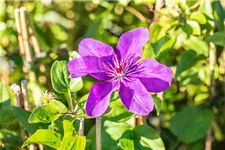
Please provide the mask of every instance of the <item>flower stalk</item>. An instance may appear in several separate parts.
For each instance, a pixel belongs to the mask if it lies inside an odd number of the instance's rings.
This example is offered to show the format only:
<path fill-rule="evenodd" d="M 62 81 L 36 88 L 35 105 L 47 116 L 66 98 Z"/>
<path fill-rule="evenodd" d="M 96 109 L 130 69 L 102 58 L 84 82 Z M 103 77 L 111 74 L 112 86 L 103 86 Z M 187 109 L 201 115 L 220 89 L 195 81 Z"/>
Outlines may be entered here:
<path fill-rule="evenodd" d="M 68 96 L 67 100 L 68 106 L 72 113 L 74 112 L 74 109 L 73 102 L 70 90 L 68 88 L 67 92 Z"/>
<path fill-rule="evenodd" d="M 96 150 L 101 150 L 101 117 L 97 117 L 96 120 Z"/>

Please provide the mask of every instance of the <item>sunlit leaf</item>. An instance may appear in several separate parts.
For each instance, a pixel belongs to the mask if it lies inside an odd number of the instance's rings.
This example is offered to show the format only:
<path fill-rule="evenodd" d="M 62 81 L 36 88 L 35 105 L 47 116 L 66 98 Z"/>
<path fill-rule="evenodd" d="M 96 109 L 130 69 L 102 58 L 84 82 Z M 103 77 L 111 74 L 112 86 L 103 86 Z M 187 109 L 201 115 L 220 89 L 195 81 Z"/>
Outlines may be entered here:
<path fill-rule="evenodd" d="M 76 92 L 80 90 L 83 86 L 83 82 L 81 77 L 77 78 L 74 78 L 70 79 L 70 87 L 69 87 L 71 92 Z"/>
<path fill-rule="evenodd" d="M 51 79 L 52 85 L 55 91 L 60 92 L 58 93 L 62 93 L 67 92 L 67 91 L 69 87 L 69 77 L 68 79 L 69 74 L 67 68 L 67 63 L 69 62 L 65 61 L 55 61 L 52 66 L 51 69 Z"/>
<path fill-rule="evenodd" d="M 121 140 L 120 138 L 120 142 L 121 148 L 122 148 L 126 150 L 130 150 L 134 149 L 134 150 L 138 149 L 145 150 L 149 150 L 149 149 L 153 150 L 157 149 L 158 150 L 165 150 L 164 144 L 162 140 L 156 131 L 149 126 L 145 125 L 141 125 L 136 127 L 131 131 L 127 131 L 123 134 Z M 133 142 L 130 141 L 133 140 Z"/>
<path fill-rule="evenodd" d="M 133 114 L 126 109 L 119 98 L 118 99 L 112 100 L 111 100 L 109 105 L 111 109 L 111 111 L 105 115 L 104 114 L 104 118 L 108 118 L 106 119 L 117 122 L 122 122 L 130 119 L 133 115 Z"/>
<path fill-rule="evenodd" d="M 71 149 L 76 150 L 84 150 L 86 145 L 86 137 L 84 136 L 79 136 L 75 134 L 75 129 L 73 125 L 73 121 L 64 120 L 63 122 L 64 134 L 62 142 L 60 148 L 60 150 L 67 150 Z"/>
<path fill-rule="evenodd" d="M 199 11 L 195 11 L 197 12 L 193 12 L 190 16 L 190 19 L 193 20 L 194 20 L 201 24 L 205 24 L 207 21 L 206 17 L 203 15 L 205 14 L 203 14 Z"/>
<path fill-rule="evenodd" d="M 2 103 L 10 99 L 8 91 L 6 84 L 5 84 L 1 82 L 0 85 L 1 88 L 0 93 L 0 103 Z M 1 109 L 1 105 L 0 107 Z"/>
<path fill-rule="evenodd" d="M 153 49 L 156 55 L 157 53 L 158 55 L 162 52 L 168 50 L 172 48 L 176 41 L 176 38 L 170 38 L 172 37 L 168 34 L 167 34 L 160 39 L 153 43 L 151 43 Z"/>
<path fill-rule="evenodd" d="M 163 104 L 161 99 L 156 96 L 153 96 L 154 103 L 157 113 L 158 116 L 160 112 L 161 111 L 162 107 Z"/>
<path fill-rule="evenodd" d="M 208 52 L 209 48 L 207 43 L 198 37 L 196 36 L 191 35 L 190 37 L 183 42 L 183 46 L 185 49 L 186 50 L 193 50 L 198 54 L 205 54 L 203 55 L 208 56 Z"/>
<path fill-rule="evenodd" d="M 60 147 L 61 141 L 61 135 L 56 132 L 52 130 L 44 129 L 40 129 L 38 130 L 30 137 L 25 141 L 22 147 L 24 147 L 29 144 L 34 143 L 46 145 L 53 148 L 58 149 Z"/>
<path fill-rule="evenodd" d="M 33 111 L 29 118 L 29 123 L 39 123 L 37 122 L 49 123 L 54 121 L 64 114 L 65 113 L 67 112 L 67 109 L 65 105 L 59 101 L 55 101 L 57 100 L 50 102 L 49 104 L 45 105 L 39 107 Z"/>
<path fill-rule="evenodd" d="M 190 27 L 192 28 L 192 34 L 195 35 L 200 35 L 201 34 L 201 30 L 199 25 L 198 22 L 191 20 L 187 20 L 187 24 L 191 26 Z"/>

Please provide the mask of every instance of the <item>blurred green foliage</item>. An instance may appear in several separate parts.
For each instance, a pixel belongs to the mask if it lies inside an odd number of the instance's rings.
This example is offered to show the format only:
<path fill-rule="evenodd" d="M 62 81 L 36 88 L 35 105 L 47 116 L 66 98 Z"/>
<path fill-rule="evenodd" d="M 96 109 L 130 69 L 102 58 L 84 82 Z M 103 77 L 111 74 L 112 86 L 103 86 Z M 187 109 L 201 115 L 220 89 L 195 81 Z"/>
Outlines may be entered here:
<path fill-rule="evenodd" d="M 29 98 L 34 108 L 40 99 L 41 93 L 46 90 L 54 92 L 59 86 L 55 83 L 51 84 L 51 66 L 55 60 L 68 60 L 72 51 L 77 51 L 79 41 L 86 37 L 90 37 L 115 46 L 120 35 L 124 32 L 137 27 L 142 26 L 149 28 L 150 34 L 150 41 L 144 46 L 142 59 L 153 58 L 173 69 L 173 81 L 170 88 L 163 93 L 162 100 L 154 96 L 156 110 L 147 117 L 149 126 L 145 125 L 142 128 L 138 126 L 134 128 L 125 121 L 129 120 L 133 115 L 125 110 L 116 94 L 112 95 L 110 106 L 114 109 L 110 113 L 103 117 L 102 139 L 103 149 L 167 149 L 171 150 L 178 149 L 184 149 L 197 150 L 204 149 L 206 140 L 213 137 L 212 149 L 219 150 L 224 148 L 225 138 L 225 39 L 224 23 L 225 14 L 223 1 L 178 1 L 168 0 L 162 9 L 153 12 L 156 0 L 141 1 L 120 0 L 116 1 L 103 1 L 99 0 L 87 1 L 51 1 L 0 1 L 0 55 L 1 69 L 0 128 L 0 146 L 9 149 L 20 149 L 22 142 L 20 135 L 18 119 L 29 134 L 37 131 L 26 144 L 32 143 L 39 132 L 43 132 L 43 144 L 45 138 L 55 138 L 55 141 L 61 141 L 65 138 L 70 138 L 74 131 L 63 132 L 68 122 L 64 121 L 67 116 L 57 116 L 57 120 L 51 124 L 29 124 L 28 119 L 31 113 L 27 111 L 9 106 L 15 104 L 12 91 L 8 87 L 14 83 L 20 84 L 21 80 L 28 79 Z M 32 65 L 27 64 L 19 54 L 19 47 L 15 22 L 14 9 L 22 6 L 26 7 L 35 28 L 39 44 L 46 57 L 36 58 L 33 53 L 34 58 Z M 76 93 L 72 93 L 72 97 L 80 100 L 77 107 L 83 107 L 87 94 L 95 80 L 88 76 L 83 78 L 83 88 Z M 86 149 L 95 149 L 95 127 L 92 119 L 85 120 Z M 69 95 L 56 93 L 62 103 L 66 106 L 70 105 L 67 100 Z M 24 73 L 22 69 L 25 64 L 35 75 L 34 79 Z M 57 142 L 45 144 L 56 148 L 61 145 Z M 73 138 L 85 144 L 83 137 Z M 64 77 L 60 82 L 68 84 L 69 80 Z M 212 49 L 217 55 L 212 56 Z M 46 137 L 48 131 L 52 136 Z M 157 14 L 159 18 L 153 18 Z M 82 116 L 85 112 L 79 112 Z M 147 145 L 153 141 L 153 145 Z M 211 64 L 212 58 L 215 63 Z"/>

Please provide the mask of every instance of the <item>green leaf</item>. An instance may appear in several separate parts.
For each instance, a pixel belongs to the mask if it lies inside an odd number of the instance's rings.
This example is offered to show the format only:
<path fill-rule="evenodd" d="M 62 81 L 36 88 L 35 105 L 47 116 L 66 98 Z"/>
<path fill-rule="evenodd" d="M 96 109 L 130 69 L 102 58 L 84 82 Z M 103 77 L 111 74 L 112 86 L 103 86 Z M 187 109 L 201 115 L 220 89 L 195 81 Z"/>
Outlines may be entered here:
<path fill-rule="evenodd" d="M 224 32 L 217 32 L 212 35 L 206 38 L 207 43 L 208 42 L 212 42 L 217 45 L 221 46 L 225 46 L 225 36 Z"/>
<path fill-rule="evenodd" d="M 130 130 L 133 128 L 132 126 L 125 122 L 117 123 L 118 122 L 113 122 L 106 120 L 104 123 L 105 132 L 109 134 L 113 140 L 118 140 L 122 135 L 125 131 Z"/>
<path fill-rule="evenodd" d="M 86 101 L 89 95 L 90 94 L 86 94 L 80 98 L 79 103 L 82 103 Z"/>
<path fill-rule="evenodd" d="M 203 58 L 202 55 L 200 55 L 198 56 L 196 52 L 192 50 L 187 50 L 189 51 L 185 51 L 182 55 L 179 63 L 177 67 L 176 74 L 175 73 L 176 78 L 180 75 L 181 75 L 182 72 L 190 68 L 194 65 L 195 65 L 197 61 Z"/>
<path fill-rule="evenodd" d="M 162 37 L 164 36 L 161 36 L 160 38 L 160 33 L 162 28 L 160 24 L 156 23 L 155 23 L 151 26 L 150 35 L 151 39 L 150 39 L 152 44 L 153 43 L 155 42 Z"/>
<path fill-rule="evenodd" d="M 46 145 L 53 148 L 58 149 L 60 147 L 61 141 L 61 135 L 56 132 L 52 130 L 44 129 L 40 129 L 38 130 L 31 136 L 25 141 L 22 147 L 24 147 L 29 144 L 34 143 Z"/>
<path fill-rule="evenodd" d="M 32 124 L 28 123 L 28 119 L 31 114 L 32 113 L 21 108 L 17 107 L 14 106 L 12 109 L 12 110 L 14 114 L 18 119 L 19 121 L 25 129 L 27 131 L 32 134 L 36 132 L 39 129 L 46 129 L 48 128 L 48 124 L 38 123 L 36 123 Z"/>
<path fill-rule="evenodd" d="M 167 34 L 155 42 L 153 43 L 151 43 L 153 49 L 156 55 L 158 55 L 162 52 L 168 50 L 172 48 L 176 41 L 176 40 L 175 38 L 171 38 L 169 34 Z"/>
<path fill-rule="evenodd" d="M 64 93 L 67 92 L 67 91 L 69 87 L 69 77 L 68 79 L 69 74 L 67 68 L 67 63 L 69 62 L 65 61 L 58 61 L 58 60 L 54 62 L 51 68 L 51 79 L 52 85 L 54 90 L 60 93 Z"/>
<path fill-rule="evenodd" d="M 6 109 L 2 108 L 4 109 L 0 109 L 0 124 L 9 124 L 15 121 L 16 119 L 16 118 L 11 109 Z"/>
<path fill-rule="evenodd" d="M 222 7 L 222 2 L 218 1 L 213 1 L 212 4 L 213 11 L 215 19 L 219 21 L 218 23 L 220 24 L 218 27 L 218 28 L 223 30 L 224 28 L 223 22 L 225 18 L 225 13 L 223 5 Z"/>
<path fill-rule="evenodd" d="M 191 26 L 187 24 L 183 24 L 185 25 L 179 25 L 179 26 L 187 35 L 191 35 L 193 32 L 193 30 Z"/>
<path fill-rule="evenodd" d="M 84 150 L 86 146 L 86 137 L 84 136 L 76 136 L 72 138 L 76 140 L 74 141 L 72 146 L 71 147 L 72 150 Z"/>
<path fill-rule="evenodd" d="M 79 136 L 75 135 L 75 129 L 73 125 L 73 121 L 64 120 L 63 123 L 64 132 L 64 136 L 60 147 L 60 150 L 71 150 L 69 149 L 76 150 L 83 150 L 85 149 L 86 141 L 86 137 L 84 136 Z"/>
<path fill-rule="evenodd" d="M 63 141 L 62 142 L 62 146 L 61 144 L 60 150 L 71 150 L 69 149 L 76 150 L 84 150 L 86 145 L 86 137 L 84 136 L 79 136 L 73 135 L 75 136 L 71 136 L 65 137 Z"/>
<path fill-rule="evenodd" d="M 203 55 L 208 56 L 208 52 L 209 48 L 207 43 L 198 37 L 196 36 L 190 35 L 190 37 L 184 41 L 183 46 L 185 50 L 194 50 L 196 53 L 201 54 L 205 54 Z"/>
<path fill-rule="evenodd" d="M 162 140 L 158 134 L 154 129 L 149 126 L 145 125 L 140 125 L 142 126 L 138 126 L 133 129 L 134 137 L 136 137 L 142 146 L 147 147 L 148 147 L 154 150 L 154 149 L 161 150 L 165 150 L 164 144 Z"/>
<path fill-rule="evenodd" d="M 29 118 L 29 123 L 37 123 L 39 122 L 48 123 L 52 122 L 56 120 L 65 113 L 67 112 L 67 109 L 65 105 L 59 101 L 55 101 L 57 100 L 51 102 L 47 105 L 41 106 L 34 110 Z"/>
<path fill-rule="evenodd" d="M 134 147 L 134 141 L 132 139 L 126 138 L 122 138 L 120 141 L 120 145 L 122 149 L 127 150 L 135 150 Z"/>
<path fill-rule="evenodd" d="M 9 127 L 4 127 L 3 129 L 1 126 L 0 133 L 0 139 L 2 142 L 3 140 L 5 144 L 4 145 L 4 149 L 3 149 L 2 145 L 0 149 L 3 150 L 15 150 L 15 149 L 16 146 L 17 147 L 19 148 L 17 149 L 16 150 L 19 150 L 21 146 L 23 143 L 21 138 L 21 134 L 22 133 L 18 132 L 18 129 L 14 130 L 10 129 L 6 129 Z"/>
<path fill-rule="evenodd" d="M 1 88 L 0 93 L 0 103 L 2 103 L 10 99 L 8 90 L 6 84 L 1 82 L 0 85 Z M 1 105 L 0 107 L 1 109 Z"/>
<path fill-rule="evenodd" d="M 74 78 L 70 79 L 70 84 L 69 89 L 70 87 L 70 92 L 76 92 L 80 90 L 83 86 L 83 82 L 81 77 L 77 78 Z"/>
<path fill-rule="evenodd" d="M 171 120 L 171 129 L 172 133 L 178 137 L 181 140 L 186 143 L 192 143 L 199 140 L 205 136 L 208 129 L 209 128 L 213 118 L 213 114 L 211 110 L 207 107 L 203 106 L 199 105 L 201 106 L 194 106 L 188 107 L 179 112 L 176 113 Z"/>
<path fill-rule="evenodd" d="M 211 3 L 211 0 L 209 1 L 203 1 L 203 3 L 201 3 L 198 11 L 202 13 L 206 16 L 207 20 L 207 23 L 212 27 L 214 27 L 214 23 L 215 25 L 214 20 L 213 11 Z"/>
<path fill-rule="evenodd" d="M 198 22 L 191 20 L 187 20 L 187 24 L 190 25 L 191 29 L 192 27 L 192 34 L 195 35 L 200 35 L 201 33 L 201 29 L 198 23 Z"/>
<path fill-rule="evenodd" d="M 134 147 L 135 144 L 134 143 L 133 134 L 131 130 L 126 130 L 128 131 L 124 132 L 124 134 L 123 134 L 121 139 L 119 140 L 119 144 L 122 149 L 127 150 L 135 150 Z"/>
<path fill-rule="evenodd" d="M 213 12 L 210 0 L 208 1 L 203 1 L 203 4 L 202 2 L 199 8 L 199 10 L 202 14 L 203 13 L 208 17 L 211 19 L 213 19 Z"/>
<path fill-rule="evenodd" d="M 121 140 L 120 138 L 120 142 L 121 148 L 122 148 L 126 150 L 134 149 L 146 150 L 152 149 L 153 150 L 157 149 L 158 150 L 165 150 L 165 148 L 162 140 L 159 136 L 157 132 L 149 126 L 147 125 L 140 125 L 142 126 L 137 126 L 131 131 L 127 131 L 123 134 Z M 129 141 L 132 140 L 133 140 L 133 142 Z M 134 145 L 131 144 L 133 143 Z"/>
<path fill-rule="evenodd" d="M 111 111 L 105 115 L 104 114 L 104 118 L 106 118 L 108 120 L 118 122 L 123 122 L 130 119 L 133 115 L 131 112 L 127 111 L 127 110 L 124 106 L 119 98 L 118 99 L 112 100 L 110 102 L 109 106 L 111 107 Z"/>
<path fill-rule="evenodd" d="M 162 108 L 163 104 L 161 99 L 156 96 L 152 96 L 153 98 L 154 103 L 157 113 L 158 116 Z"/>
<path fill-rule="evenodd" d="M 198 11 L 191 13 L 190 19 L 196 21 L 201 24 L 206 24 L 207 22 L 207 20 L 204 14 Z"/>

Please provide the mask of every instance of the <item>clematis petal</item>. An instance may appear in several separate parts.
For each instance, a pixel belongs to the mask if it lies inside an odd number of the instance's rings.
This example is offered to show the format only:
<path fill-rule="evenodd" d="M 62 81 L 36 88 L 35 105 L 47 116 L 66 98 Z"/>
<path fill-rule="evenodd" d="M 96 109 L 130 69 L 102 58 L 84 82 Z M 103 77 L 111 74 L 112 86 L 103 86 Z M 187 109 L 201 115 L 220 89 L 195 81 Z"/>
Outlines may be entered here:
<path fill-rule="evenodd" d="M 103 57 L 111 55 L 115 54 L 114 53 L 114 51 L 112 47 L 102 42 L 95 40 L 91 38 L 85 38 L 87 39 L 83 39 L 80 43 L 78 48 L 79 50 L 79 54 L 82 56 L 90 56 Z"/>
<path fill-rule="evenodd" d="M 100 83 L 95 83 L 90 90 L 90 91 L 86 104 L 86 113 L 88 116 L 96 118 L 97 117 L 101 116 L 106 110 L 109 104 L 110 98 L 111 93 L 117 88 L 116 83 L 110 82 L 98 82 Z"/>
<path fill-rule="evenodd" d="M 142 55 L 142 49 L 144 45 L 149 39 L 149 32 L 147 28 L 141 27 L 129 31 L 122 34 L 120 38 L 116 47 L 116 52 L 118 56 L 120 63 L 124 61 L 128 61 L 131 57 L 136 60 L 140 59 Z"/>
<path fill-rule="evenodd" d="M 82 57 L 73 59 L 73 60 L 68 63 L 68 70 L 70 74 L 70 77 L 73 78 L 80 77 L 84 76 L 88 74 L 92 75 L 93 77 L 99 80 L 108 80 L 110 78 L 107 74 L 107 70 L 106 69 L 105 70 L 103 65 L 104 63 L 102 59 L 94 56 L 84 56 Z"/>
<path fill-rule="evenodd" d="M 154 106 L 154 104 L 152 98 L 148 92 L 142 84 L 139 79 L 134 79 L 133 81 L 129 81 L 123 80 L 121 84 L 119 92 L 122 102 L 127 109 L 132 112 L 139 115 L 147 115 L 153 110 Z"/>
<path fill-rule="evenodd" d="M 136 72 L 134 72 L 132 76 L 135 77 L 139 78 L 142 83 L 149 92 L 161 92 L 165 90 L 170 87 L 172 79 L 172 70 L 168 67 L 164 65 L 159 63 L 154 59 L 147 59 L 137 64 L 137 67 Z"/>

